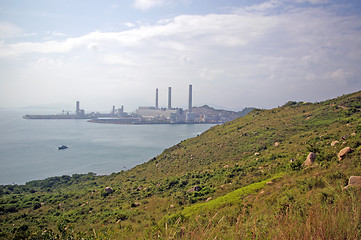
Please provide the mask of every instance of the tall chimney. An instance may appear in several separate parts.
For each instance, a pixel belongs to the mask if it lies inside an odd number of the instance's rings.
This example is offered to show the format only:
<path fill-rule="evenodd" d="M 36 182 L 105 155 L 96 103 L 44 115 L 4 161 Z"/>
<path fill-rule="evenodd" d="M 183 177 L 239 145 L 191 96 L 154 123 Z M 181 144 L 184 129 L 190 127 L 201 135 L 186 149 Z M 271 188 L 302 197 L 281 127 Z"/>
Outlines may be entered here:
<path fill-rule="evenodd" d="M 80 105 L 79 101 L 76 101 L 76 116 L 79 116 L 80 114 Z"/>
<path fill-rule="evenodd" d="M 189 85 L 189 97 L 188 108 L 188 112 L 192 112 L 192 85 Z"/>
<path fill-rule="evenodd" d="M 169 87 L 168 92 L 168 109 L 171 109 L 171 87 Z"/>
<path fill-rule="evenodd" d="M 156 90 L 156 97 L 155 104 L 155 108 L 158 109 L 158 87 Z"/>

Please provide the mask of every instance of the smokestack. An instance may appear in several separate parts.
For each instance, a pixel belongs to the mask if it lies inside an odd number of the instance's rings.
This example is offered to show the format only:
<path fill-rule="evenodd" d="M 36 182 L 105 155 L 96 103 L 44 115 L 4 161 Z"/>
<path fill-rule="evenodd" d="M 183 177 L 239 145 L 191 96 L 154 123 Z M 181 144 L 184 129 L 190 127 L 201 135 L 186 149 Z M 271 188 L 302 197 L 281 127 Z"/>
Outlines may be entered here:
<path fill-rule="evenodd" d="M 189 85 L 189 97 L 188 108 L 188 112 L 192 112 L 192 85 Z"/>
<path fill-rule="evenodd" d="M 156 97 L 155 104 L 155 108 L 158 109 L 158 87 L 156 90 Z"/>
<path fill-rule="evenodd" d="M 171 87 L 169 87 L 168 92 L 168 109 L 171 109 Z"/>
<path fill-rule="evenodd" d="M 76 101 L 76 116 L 79 116 L 80 114 L 80 105 L 79 101 Z"/>

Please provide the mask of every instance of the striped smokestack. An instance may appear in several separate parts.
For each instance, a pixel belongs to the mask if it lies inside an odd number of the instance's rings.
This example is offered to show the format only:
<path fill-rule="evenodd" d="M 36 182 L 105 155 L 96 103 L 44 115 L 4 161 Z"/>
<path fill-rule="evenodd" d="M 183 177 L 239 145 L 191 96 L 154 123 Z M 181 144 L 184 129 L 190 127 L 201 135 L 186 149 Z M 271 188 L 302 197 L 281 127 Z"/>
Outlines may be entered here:
<path fill-rule="evenodd" d="M 189 85 L 189 97 L 188 108 L 188 112 L 192 112 L 192 85 Z"/>

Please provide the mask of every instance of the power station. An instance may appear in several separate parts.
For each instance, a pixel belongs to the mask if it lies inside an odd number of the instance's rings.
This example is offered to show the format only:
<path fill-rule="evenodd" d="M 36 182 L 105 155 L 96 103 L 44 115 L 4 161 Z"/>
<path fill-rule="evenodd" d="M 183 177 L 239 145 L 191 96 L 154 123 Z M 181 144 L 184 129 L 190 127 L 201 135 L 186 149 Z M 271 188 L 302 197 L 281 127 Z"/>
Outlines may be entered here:
<path fill-rule="evenodd" d="M 192 111 L 192 85 L 189 85 L 189 93 L 188 104 L 189 108 L 186 112 L 181 108 L 172 108 L 172 89 L 170 86 L 168 89 L 168 104 L 167 108 L 159 108 L 159 91 L 157 87 L 156 91 L 155 102 L 155 107 L 139 107 L 135 113 L 129 114 L 125 112 L 123 107 L 116 109 L 114 105 L 111 112 L 107 114 L 97 113 L 93 113 L 95 112 L 85 114 L 84 110 L 80 108 L 80 102 L 76 100 L 75 110 L 75 114 L 70 114 L 67 110 L 67 114 L 49 115 L 25 115 L 24 118 L 27 119 L 91 119 L 92 122 L 111 123 L 180 123 L 190 123 L 194 122 L 194 114 Z"/>
<path fill-rule="evenodd" d="M 169 87 L 168 90 L 168 109 L 171 109 L 171 87 Z"/>
<path fill-rule="evenodd" d="M 172 108 L 172 88 L 168 86 L 168 96 L 167 107 L 159 108 L 159 91 L 156 87 L 155 96 L 155 106 L 145 107 L 139 107 L 135 113 L 129 113 L 124 112 L 124 107 L 117 108 L 113 105 L 111 113 L 105 113 L 94 112 L 85 114 L 84 110 L 80 108 L 80 102 L 76 100 L 75 110 L 75 114 L 69 114 L 69 111 L 63 111 L 63 114 L 51 115 L 25 115 L 24 119 L 90 119 L 89 122 L 121 124 L 167 124 L 172 123 L 176 124 L 193 123 L 223 123 L 234 119 L 239 116 L 238 113 L 221 110 L 216 110 L 205 105 L 205 106 L 193 109 L 193 92 L 192 85 L 189 85 L 188 104 L 188 110 L 184 110 L 181 108 Z"/>
<path fill-rule="evenodd" d="M 156 95 L 155 108 L 158 109 L 158 87 L 156 90 Z"/>
<path fill-rule="evenodd" d="M 188 113 L 186 115 L 186 122 L 194 122 L 195 118 L 195 115 L 192 110 L 193 106 L 192 108 L 192 85 L 189 85 L 189 91 L 188 108 Z"/>
<path fill-rule="evenodd" d="M 164 122 L 175 123 L 194 122 L 194 115 L 192 112 L 192 85 L 189 85 L 189 91 L 188 104 L 189 108 L 188 111 L 185 111 L 181 108 L 172 108 L 172 89 L 170 86 L 168 89 L 168 104 L 167 108 L 159 108 L 159 99 L 158 97 L 159 91 L 157 87 L 156 91 L 156 96 L 155 107 L 139 107 L 136 111 L 136 115 L 140 117 L 142 122 Z"/>
<path fill-rule="evenodd" d="M 88 119 L 89 122 L 103 123 L 122 124 L 182 124 L 187 123 L 191 124 L 196 123 L 224 123 L 245 115 L 254 108 L 246 108 L 241 112 L 237 112 L 222 110 L 218 110 L 205 105 L 201 107 L 193 108 L 193 92 L 192 85 L 189 85 L 188 100 L 188 110 L 184 110 L 181 108 L 172 108 L 172 88 L 168 86 L 168 103 L 167 107 L 159 107 L 159 90 L 155 88 L 155 105 L 150 107 L 139 107 L 135 113 L 130 113 L 124 112 L 124 107 L 116 108 L 113 106 L 111 113 L 101 113 L 97 112 L 87 113 L 82 109 L 80 109 L 80 101 L 75 101 L 75 114 L 71 114 L 67 111 L 63 110 L 63 114 L 49 115 L 26 115 L 22 118 L 29 119 Z M 246 110 L 246 114 L 242 113 Z"/>

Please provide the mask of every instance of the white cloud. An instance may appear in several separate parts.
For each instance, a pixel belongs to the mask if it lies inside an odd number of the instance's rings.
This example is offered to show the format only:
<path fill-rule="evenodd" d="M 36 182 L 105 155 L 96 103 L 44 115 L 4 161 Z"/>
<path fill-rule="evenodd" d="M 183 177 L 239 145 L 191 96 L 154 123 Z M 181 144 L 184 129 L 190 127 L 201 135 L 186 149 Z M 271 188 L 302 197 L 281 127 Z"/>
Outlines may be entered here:
<path fill-rule="evenodd" d="M 134 63 L 129 56 L 122 56 L 118 54 L 108 54 L 103 56 L 103 59 L 106 64 L 117 65 L 125 65 L 132 66 L 136 66 L 138 65 Z"/>
<path fill-rule="evenodd" d="M 43 57 L 35 62 L 32 66 L 34 68 L 44 69 L 44 67 L 59 67 L 61 66 L 63 61 L 62 60 L 61 58 L 54 59 L 46 57 Z"/>
<path fill-rule="evenodd" d="M 69 98 L 76 96 L 96 104 L 97 100 L 110 98 L 115 99 L 129 108 L 153 103 L 153 91 L 155 87 L 174 86 L 174 106 L 186 105 L 186 92 L 187 83 L 193 83 L 195 92 L 195 104 L 199 105 L 209 103 L 211 98 L 220 105 L 238 109 L 240 104 L 244 106 L 270 107 L 275 106 L 275 102 L 282 104 L 288 100 L 320 100 L 327 94 L 336 94 L 352 89 L 356 90 L 361 88 L 361 81 L 351 81 L 361 74 L 360 64 L 361 54 L 361 22 L 359 16 L 341 16 L 322 8 L 292 8 L 281 13 L 268 15 L 263 13 L 278 6 L 279 1 L 272 1 L 262 5 L 258 5 L 246 14 L 242 12 L 237 14 L 182 15 L 158 21 L 155 25 L 139 25 L 125 31 L 113 32 L 94 32 L 81 36 L 56 41 L 8 43 L 6 40 L 0 41 L 0 61 L 7 62 L 16 61 L 17 66 L 12 69 L 0 66 L 0 79 L 34 79 L 34 84 L 28 84 L 26 89 L 38 91 L 40 82 L 52 90 L 51 94 L 56 94 L 54 82 L 49 83 L 49 79 L 62 80 L 73 88 L 66 93 Z M 0 103 L 10 89 L 1 87 L 0 92 Z M 44 91 L 37 97 L 56 98 Z M 38 67 L 34 67 L 30 62 L 36 62 Z M 220 90 L 224 95 L 216 96 Z M 12 82 L 8 86 L 15 86 Z"/>
<path fill-rule="evenodd" d="M 81 45 L 81 38 L 75 39 L 70 38 L 62 42 L 58 41 L 36 42 L 23 42 L 11 44 L 5 44 L 3 41 L 0 45 L 1 52 L 0 53 L 0 57 L 6 57 L 10 56 L 11 57 L 29 53 L 39 53 L 43 54 L 52 53 L 59 53 L 66 52 L 71 50 L 75 47 Z"/>
<path fill-rule="evenodd" d="M 89 49 L 94 52 L 98 52 L 99 48 L 99 45 L 96 43 L 91 43 L 88 45 L 88 49 Z"/>
<path fill-rule="evenodd" d="M 164 1 L 162 0 L 135 0 L 133 5 L 134 7 L 143 11 L 149 10 L 150 9 L 156 7 L 162 6 L 164 3 Z"/>
<path fill-rule="evenodd" d="M 24 38 L 25 37 L 37 36 L 37 33 L 26 33 L 28 34 L 23 34 Z"/>
<path fill-rule="evenodd" d="M 22 34 L 22 30 L 20 28 L 13 24 L 8 22 L 0 22 L 0 39 L 6 39 L 20 36 Z"/>
<path fill-rule="evenodd" d="M 138 46 L 146 44 L 156 44 L 156 46 L 161 46 L 181 50 L 189 48 L 190 45 L 197 46 L 207 46 L 230 47 L 244 46 L 251 41 L 261 37 L 269 29 L 274 27 L 277 22 L 265 17 L 254 17 L 233 15 L 217 15 L 195 16 L 186 15 L 176 17 L 172 21 L 165 24 L 150 26 L 144 26 L 121 32 L 93 32 L 83 36 L 78 37 L 68 38 L 63 41 L 27 42 L 22 42 L 10 44 L 2 43 L 0 56 L 4 57 L 9 56 L 15 56 L 28 53 L 55 53 L 68 52 L 76 48 L 87 46 L 96 42 L 101 42 L 105 43 L 110 42 L 116 43 L 119 46 Z"/>
<path fill-rule="evenodd" d="M 297 3 L 305 3 L 318 4 L 322 4 L 330 2 L 330 0 L 296 0 Z"/>
<path fill-rule="evenodd" d="M 64 33 L 53 31 L 54 32 L 49 32 L 52 36 L 61 37 L 68 37 L 69 35 Z"/>
<path fill-rule="evenodd" d="M 271 0 L 269 1 L 247 7 L 244 9 L 247 11 L 265 11 L 276 8 L 277 7 L 282 3 L 282 1 L 276 0 Z"/>
<path fill-rule="evenodd" d="M 221 69 L 214 69 L 203 68 L 200 72 L 200 76 L 202 79 L 209 80 L 219 80 L 223 78 L 225 74 L 225 71 Z"/>
<path fill-rule="evenodd" d="M 194 61 L 189 57 L 185 55 L 181 55 L 179 58 L 181 64 L 183 65 L 194 64 Z"/>
<path fill-rule="evenodd" d="M 342 68 L 340 68 L 330 73 L 328 73 L 328 75 L 331 79 L 338 80 L 341 82 L 342 80 L 342 83 L 345 79 L 346 80 L 353 75 L 351 72 L 349 72 Z"/>
<path fill-rule="evenodd" d="M 125 26 L 129 27 L 129 28 L 137 26 L 133 23 L 129 22 L 128 22 L 124 24 Z"/>

